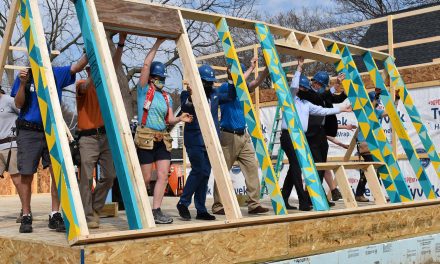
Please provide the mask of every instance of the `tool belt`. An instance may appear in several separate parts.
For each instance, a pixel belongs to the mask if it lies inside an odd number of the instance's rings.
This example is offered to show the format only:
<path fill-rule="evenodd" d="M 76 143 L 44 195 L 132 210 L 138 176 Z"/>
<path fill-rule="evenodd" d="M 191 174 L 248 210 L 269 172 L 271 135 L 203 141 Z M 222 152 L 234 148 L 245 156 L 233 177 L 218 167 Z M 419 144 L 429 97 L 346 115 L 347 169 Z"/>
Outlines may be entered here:
<path fill-rule="evenodd" d="M 9 143 L 13 141 L 16 141 L 16 137 L 5 137 L 7 138 L 0 139 L 0 144 Z"/>
<path fill-rule="evenodd" d="M 16 122 L 16 126 L 18 130 L 28 130 L 42 132 L 44 131 L 44 129 L 43 125 L 30 122 L 27 121 L 22 119 L 17 119 Z"/>
<path fill-rule="evenodd" d="M 77 132 L 79 138 L 85 136 L 101 135 L 106 134 L 105 128 L 104 126 L 102 127 L 92 129 L 82 130 Z"/>
<path fill-rule="evenodd" d="M 153 149 L 154 145 L 155 142 L 159 142 L 163 141 L 166 147 L 167 151 L 171 152 L 172 148 L 172 139 L 168 131 L 159 131 L 144 127 L 138 126 L 136 130 L 134 141 L 137 147 L 142 149 L 151 150 Z"/>

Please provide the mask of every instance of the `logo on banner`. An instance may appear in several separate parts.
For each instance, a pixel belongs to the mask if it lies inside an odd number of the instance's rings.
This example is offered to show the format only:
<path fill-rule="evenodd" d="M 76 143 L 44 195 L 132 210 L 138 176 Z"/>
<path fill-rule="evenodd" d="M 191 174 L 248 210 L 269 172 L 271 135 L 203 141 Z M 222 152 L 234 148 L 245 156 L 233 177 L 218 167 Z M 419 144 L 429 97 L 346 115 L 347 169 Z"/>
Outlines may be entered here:
<path fill-rule="evenodd" d="M 423 168 L 427 168 L 428 167 L 430 163 L 430 159 L 428 158 L 420 158 L 421 163 L 423 167 Z M 418 148 L 420 149 L 416 149 L 416 152 L 419 154 L 425 154 L 427 153 L 424 149 Z"/>

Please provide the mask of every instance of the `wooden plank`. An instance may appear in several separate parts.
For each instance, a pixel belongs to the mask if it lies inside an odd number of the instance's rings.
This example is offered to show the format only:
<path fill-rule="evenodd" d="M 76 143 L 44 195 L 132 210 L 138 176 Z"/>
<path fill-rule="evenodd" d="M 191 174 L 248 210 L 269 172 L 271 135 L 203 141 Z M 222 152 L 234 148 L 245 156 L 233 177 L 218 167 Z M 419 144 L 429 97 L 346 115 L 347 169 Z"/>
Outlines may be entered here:
<path fill-rule="evenodd" d="M 13 46 L 9 46 L 9 50 L 18 51 L 20 51 L 27 52 L 27 51 L 26 47 Z M 51 50 L 51 55 L 60 55 L 60 51 L 58 50 Z"/>
<path fill-rule="evenodd" d="M 20 11 L 22 19 L 22 24 L 28 50 L 33 75 L 37 93 L 39 106 L 42 117 L 45 135 L 50 155 L 51 163 L 62 210 L 66 224 L 67 239 L 71 244 L 75 239 L 88 234 L 88 229 L 81 200 L 67 137 L 63 124 L 64 120 L 62 114 L 51 63 L 47 49 L 42 47 L 46 47 L 46 41 L 44 35 L 44 31 L 37 1 L 21 0 Z"/>
<path fill-rule="evenodd" d="M 387 16 L 387 27 L 388 47 L 388 52 L 390 56 L 394 57 L 394 44 L 393 17 L 394 16 L 391 15 Z M 396 132 L 394 126 L 390 129 L 392 129 L 391 136 L 391 140 L 392 150 L 395 156 L 397 155 L 397 149 L 398 145 Z M 395 99 L 395 87 L 390 82 L 390 91 L 392 103 L 394 103 Z"/>
<path fill-rule="evenodd" d="M 115 32 L 123 31 L 132 34 L 154 37 L 164 37 L 172 39 L 176 39 L 183 31 L 179 22 L 179 18 L 176 10 L 159 6 L 151 7 L 147 5 L 139 3 L 116 0 L 95 0 L 96 9 L 98 13 L 99 21 L 103 23 L 106 30 L 117 31 Z"/>
<path fill-rule="evenodd" d="M 334 220 L 338 216 L 348 216 L 353 215 L 353 219 L 358 219 L 369 214 L 378 212 L 388 215 L 388 219 L 392 219 L 391 214 L 396 213 L 402 215 L 400 209 L 410 209 L 408 212 L 425 208 L 432 211 L 431 207 L 440 208 L 440 200 L 420 200 L 411 202 L 379 205 L 370 205 L 349 209 L 338 209 L 327 211 L 317 211 L 275 216 L 258 216 L 249 218 L 245 218 L 232 222 L 223 222 L 219 221 L 199 223 L 192 223 L 181 226 L 174 225 L 165 227 L 163 226 L 152 229 L 136 230 L 114 231 L 96 234 L 91 234 L 76 241 L 76 245 L 125 240 L 131 240 L 141 238 L 148 238 L 162 236 L 179 235 L 191 233 L 195 232 L 200 233 L 205 233 L 204 231 L 215 230 L 216 234 L 218 235 L 231 229 L 242 227 L 248 227 L 269 224 L 280 224 L 290 222 L 298 222 L 302 220 L 308 220 L 329 219 L 331 216 Z M 365 222 L 359 221 L 352 221 L 352 223 L 361 222 L 365 227 Z M 340 225 L 336 224 L 328 226 L 332 228 Z M 315 222 L 320 224 L 320 221 Z M 373 222 L 378 224 L 378 221 Z"/>
<path fill-rule="evenodd" d="M 357 142 L 357 137 L 359 132 L 359 128 L 356 128 L 355 132 L 350 142 L 348 149 L 347 149 L 345 154 L 343 158 L 343 161 L 347 161 L 351 159 L 350 158 L 356 146 Z"/>
<path fill-rule="evenodd" d="M 364 172 L 364 174 L 366 178 L 368 184 L 376 205 L 383 205 L 387 203 L 384 193 L 382 191 L 382 186 L 381 186 L 375 169 L 373 165 L 369 165 Z"/>
<path fill-rule="evenodd" d="M 254 25 L 257 23 L 262 23 L 259 21 L 253 20 L 234 17 L 221 14 L 205 12 L 187 8 L 183 8 L 174 6 L 163 5 L 152 3 L 148 3 L 143 0 L 120 0 L 124 2 L 139 3 L 147 5 L 151 8 L 162 7 L 169 9 L 179 10 L 181 13 L 184 19 L 194 20 L 204 22 L 212 23 L 216 23 L 219 19 L 224 18 L 226 19 L 228 24 L 232 27 L 237 27 L 247 29 L 254 29 Z M 325 46 L 328 46 L 334 43 L 341 44 L 349 46 L 352 53 L 360 55 L 367 51 L 371 51 L 373 55 L 376 59 L 385 60 L 388 56 L 388 54 L 381 52 L 375 51 L 357 46 L 353 45 L 349 45 L 345 43 L 324 38 L 318 36 L 314 36 L 317 38 L 321 38 Z M 276 25 L 265 23 L 269 27 L 272 34 L 280 36 L 283 38 L 287 38 L 293 31 L 300 40 L 309 34 L 288 28 Z"/>
<path fill-rule="evenodd" d="M 315 210 L 329 210 L 329 206 L 312 157 L 310 149 L 301 126 L 296 108 L 292 98 L 285 74 L 282 68 L 279 56 L 274 44 L 274 39 L 269 28 L 264 24 L 258 22 L 255 26 L 256 32 L 261 45 L 265 61 L 269 71 L 274 89 L 278 98 L 278 102 L 281 107 L 284 120 L 286 120 L 288 131 L 294 147 L 299 164 L 304 177 L 306 187 L 309 192 L 311 201 Z"/>
<path fill-rule="evenodd" d="M 328 52 L 322 52 L 311 47 L 303 46 L 296 45 L 292 43 L 288 43 L 285 41 L 281 41 L 279 40 L 274 43 L 276 43 L 276 47 L 279 53 L 291 55 L 296 57 L 301 56 L 305 58 L 310 59 L 316 60 L 322 62 L 335 63 L 341 59 L 337 56 Z M 303 41 L 304 45 L 310 44 L 310 40 L 306 39 L 308 40 Z"/>
<path fill-rule="evenodd" d="M 371 165 L 376 168 L 381 166 L 385 163 L 379 162 L 353 162 L 348 161 L 344 162 L 333 162 L 319 163 L 315 163 L 318 170 L 334 170 L 341 166 L 344 166 L 344 169 L 364 169 Z"/>
<path fill-rule="evenodd" d="M 224 51 L 227 65 L 230 65 L 231 76 L 235 87 L 237 97 L 242 104 L 243 114 L 255 152 L 262 174 L 262 178 L 266 184 L 265 185 L 271 198 L 274 211 L 277 215 L 287 213 L 284 202 L 272 163 L 270 159 L 270 155 L 267 148 L 259 119 L 255 112 L 253 104 L 242 69 L 241 68 L 237 53 L 235 52 L 234 43 L 228 26 L 225 19 L 221 19 L 216 24 L 216 29 Z"/>
<path fill-rule="evenodd" d="M 5 64 L 4 69 L 11 70 L 23 70 L 30 69 L 30 67 L 28 66 L 11 65 L 10 65 L 6 65 Z"/>
<path fill-rule="evenodd" d="M 10 45 L 11 39 L 13 34 L 13 30 L 16 23 L 16 21 L 18 10 L 20 5 L 19 0 L 12 0 L 10 7 L 9 14 L 7 20 L 6 25 L 4 29 L 2 40 L 2 43 L 0 47 L 0 80 L 3 76 L 3 74 L 5 67 L 7 57 L 8 49 Z"/>
<path fill-rule="evenodd" d="M 92 78 L 96 87 L 100 107 L 103 117 L 107 135 L 124 203 L 127 214 L 128 224 L 131 229 L 150 228 L 155 226 L 154 220 L 148 198 L 145 186 L 130 129 L 117 78 L 112 60 L 103 25 L 98 20 L 97 14 L 93 0 L 75 0 L 76 12 L 80 25 L 92 74 Z"/>
<path fill-rule="evenodd" d="M 184 26 L 184 21 L 179 10 L 180 22 L 184 31 L 176 41 L 176 45 L 184 71 L 185 80 L 189 81 L 193 94 L 192 98 L 202 134 L 208 154 L 211 164 L 216 182 L 223 205 L 226 216 L 228 221 L 235 221 L 242 217 L 229 174 L 226 163 L 216 130 L 212 116 L 205 113 L 210 113 L 209 107 L 201 80 L 196 61 L 194 57 L 188 35 Z"/>
<path fill-rule="evenodd" d="M 335 176 L 336 181 L 340 191 L 343 198 L 344 203 L 347 209 L 348 208 L 357 208 L 358 206 L 353 193 L 351 187 L 350 183 L 348 181 L 348 177 L 345 171 L 344 166 L 340 166 L 334 170 Z"/>
<path fill-rule="evenodd" d="M 99 216 L 102 217 L 117 217 L 118 215 L 118 203 L 116 202 L 112 202 L 110 203 L 106 203 L 102 209 L 99 213 Z"/>

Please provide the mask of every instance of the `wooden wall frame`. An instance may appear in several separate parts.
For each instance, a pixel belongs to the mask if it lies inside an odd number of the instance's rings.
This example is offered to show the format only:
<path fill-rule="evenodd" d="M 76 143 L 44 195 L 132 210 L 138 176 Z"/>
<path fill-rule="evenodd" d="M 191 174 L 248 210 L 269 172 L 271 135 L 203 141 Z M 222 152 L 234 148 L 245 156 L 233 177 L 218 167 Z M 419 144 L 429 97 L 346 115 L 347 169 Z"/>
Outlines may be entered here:
<path fill-rule="evenodd" d="M 147 197 L 140 188 L 135 190 L 140 212 L 142 212 L 140 230 L 133 230 L 93 235 L 89 235 L 86 228 L 82 228 L 85 224 L 85 220 L 81 214 L 81 208 L 75 208 L 74 212 L 80 216 L 81 233 L 68 240 L 72 244 L 76 244 L 101 241 L 107 241 L 124 238 L 143 237 L 153 234 L 158 235 L 189 232 L 195 230 L 206 230 L 214 228 L 227 228 L 265 222 L 278 222 L 287 221 L 306 216 L 272 216 L 258 217 L 251 219 L 239 219 L 242 217 L 235 197 L 218 138 L 216 136 L 214 124 L 211 116 L 203 114 L 209 111 L 201 81 L 197 70 L 197 66 L 184 25 L 184 19 L 213 23 L 224 17 L 230 26 L 250 29 L 254 29 L 256 23 L 261 22 L 188 9 L 149 3 L 139 0 L 120 0 L 118 5 L 141 4 L 149 8 L 163 8 L 168 11 L 172 10 L 178 14 L 181 32 L 174 38 L 185 69 L 184 77 L 193 88 L 196 111 L 199 117 L 203 136 L 207 146 L 209 157 L 217 161 L 212 164 L 217 182 L 222 190 L 220 194 L 225 207 L 227 219 L 225 223 L 206 224 L 203 228 L 198 225 L 177 226 L 158 228 L 145 228 L 154 227 L 149 204 L 144 202 Z M 118 87 L 115 73 L 110 54 L 105 38 L 105 25 L 99 19 L 100 12 L 106 10 L 97 10 L 93 0 L 77 0 L 73 2 L 83 1 L 87 8 L 87 13 L 92 22 L 91 30 L 97 45 L 94 50 L 105 65 L 99 68 L 101 76 L 105 74 L 105 81 L 109 82 L 110 100 L 115 103 L 115 107 L 119 113 L 117 120 L 120 124 L 114 127 L 115 132 L 122 133 L 123 149 L 128 153 L 126 157 L 131 160 L 132 182 L 141 186 L 143 182 L 140 175 L 132 141 L 128 139 L 128 121 L 122 117 L 125 113 L 120 94 L 116 91 Z M 335 56 L 324 48 L 334 44 L 339 44 L 348 48 L 351 53 L 360 55 L 369 51 L 375 60 L 385 60 L 390 54 L 343 43 L 318 36 L 274 25 L 266 24 L 272 33 L 283 38 L 275 43 L 291 54 L 306 54 L 331 61 L 335 61 Z M 54 145 L 61 144 L 63 154 L 66 150 L 67 137 L 59 123 L 60 109 L 55 108 L 54 113 L 57 118 L 55 125 L 61 131 Z M 172 34 L 152 31 L 150 27 L 141 27 L 136 29 L 132 28 L 130 32 L 150 36 L 166 36 L 172 38 Z M 408 204 L 372 206 L 370 210 L 377 210 L 397 208 L 401 206 L 416 206 L 420 204 L 429 204 L 434 201 L 421 201 Z M 54 81 L 49 71 L 45 71 L 51 93 L 56 92 Z M 42 50 L 42 58 L 45 70 L 50 68 L 47 51 Z M 112 25 L 109 21 L 107 25 L 109 30 L 122 30 L 124 27 L 117 23 Z M 71 193 L 75 195 L 76 202 L 78 202 L 78 186 L 73 183 L 70 187 Z M 43 45 L 43 34 L 41 23 L 37 30 L 39 44 Z M 37 0 L 20 0 L 24 2 L 29 2 L 33 10 L 38 10 Z M 8 49 L 9 43 L 2 43 L 1 56 Z M 345 209 L 340 212 L 364 211 L 366 209 Z M 320 213 L 310 213 L 316 215 L 329 215 L 328 211 Z M 4 68 L 3 57 L 0 61 L 0 69 Z M 71 162 L 70 158 L 66 157 L 67 163 Z M 373 163 L 367 169 L 372 170 Z M 62 201 L 66 201 L 66 197 L 61 197 Z M 53 101 L 55 107 L 57 101 Z"/>

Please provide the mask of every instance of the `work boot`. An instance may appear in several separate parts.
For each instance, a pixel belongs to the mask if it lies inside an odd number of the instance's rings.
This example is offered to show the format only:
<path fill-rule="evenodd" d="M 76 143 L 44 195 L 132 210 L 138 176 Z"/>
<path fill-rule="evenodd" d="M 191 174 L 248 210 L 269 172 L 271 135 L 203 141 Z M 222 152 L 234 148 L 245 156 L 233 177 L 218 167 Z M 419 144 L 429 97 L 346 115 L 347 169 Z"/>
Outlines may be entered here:
<path fill-rule="evenodd" d="M 49 222 L 48 227 L 53 230 L 55 230 L 58 232 L 65 232 L 66 230 L 63 218 L 62 219 L 61 213 L 57 212 L 52 216 L 49 215 Z"/>
<path fill-rule="evenodd" d="M 200 212 L 202 213 L 197 212 L 196 219 L 199 220 L 206 220 L 211 221 L 216 220 L 216 217 L 215 216 L 210 214 L 207 212 Z"/>
<path fill-rule="evenodd" d="M 257 206 L 257 207 L 253 209 L 248 211 L 248 214 L 260 214 L 269 212 L 269 209 L 267 208 L 265 208 L 261 206 Z"/>
<path fill-rule="evenodd" d="M 95 229 L 99 228 L 100 220 L 99 215 L 95 210 L 93 213 L 93 217 L 91 217 L 91 219 L 87 221 L 87 225 L 89 229 Z"/>
<path fill-rule="evenodd" d="M 360 196 L 355 196 L 355 200 L 358 202 L 369 202 L 369 199 L 362 195 Z"/>
<path fill-rule="evenodd" d="M 188 211 L 188 207 L 183 204 L 179 203 L 178 203 L 176 207 L 177 207 L 179 214 L 182 219 L 182 220 L 187 221 L 191 220 L 191 215 L 189 209 Z"/>
<path fill-rule="evenodd" d="M 21 224 L 19 230 L 20 233 L 32 233 L 32 217 L 29 215 L 23 215 L 21 219 Z"/>
<path fill-rule="evenodd" d="M 342 197 L 342 196 L 339 190 L 337 189 L 339 188 L 335 188 L 335 189 L 331 191 L 332 197 L 332 201 L 337 201 L 343 198 Z"/>
<path fill-rule="evenodd" d="M 174 220 L 170 217 L 164 214 L 163 213 L 160 208 L 156 208 L 158 209 L 152 209 L 153 214 L 154 218 L 156 224 L 171 224 L 173 221 Z"/>
<path fill-rule="evenodd" d="M 298 208 L 289 204 L 288 199 L 283 199 L 285 204 L 286 209 L 289 210 L 294 210 L 298 209 Z"/>

